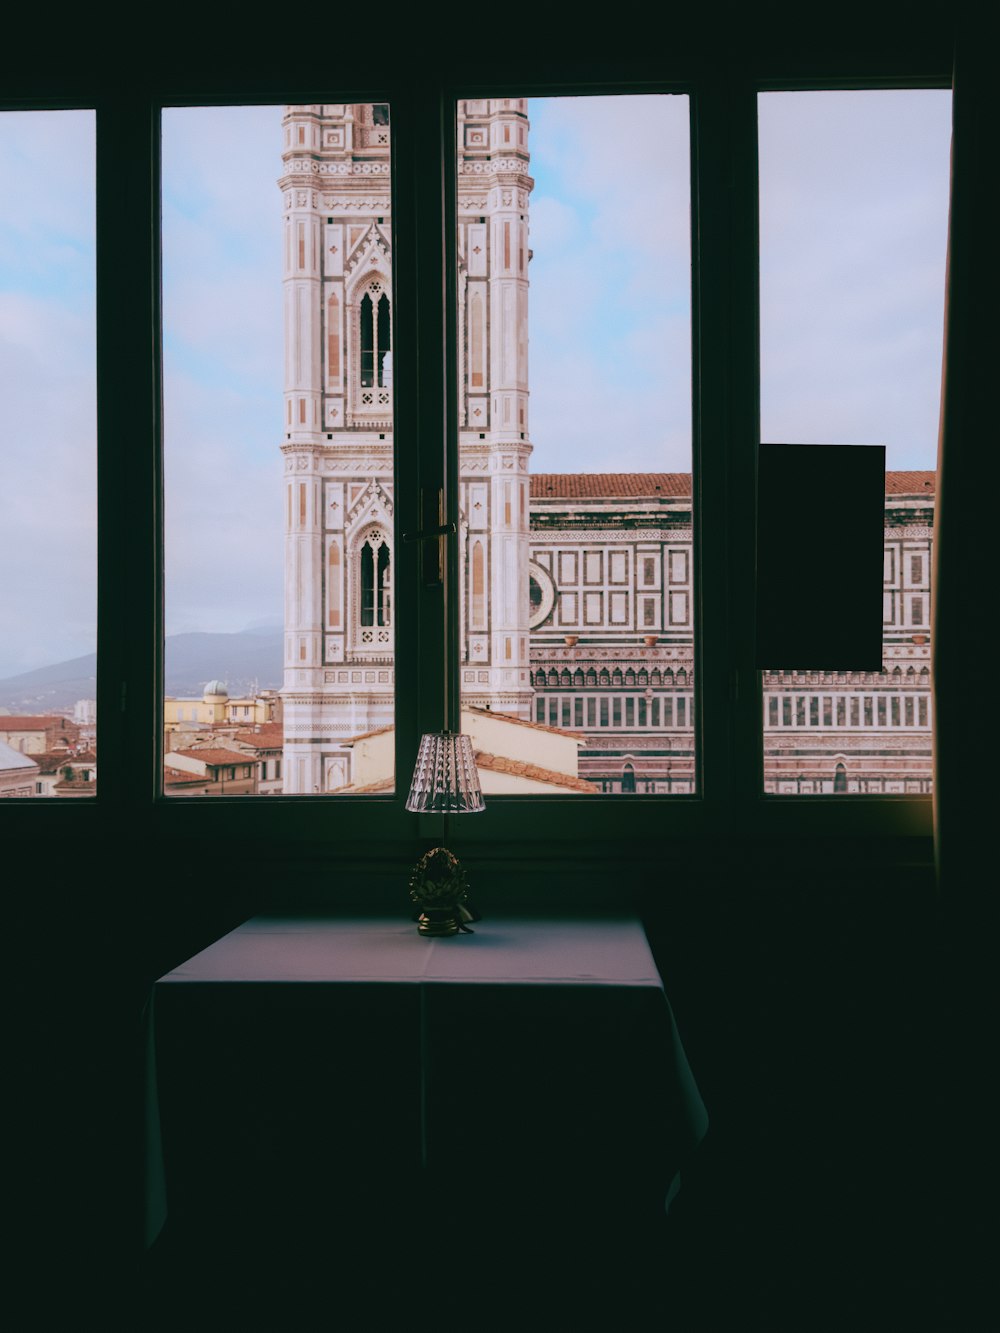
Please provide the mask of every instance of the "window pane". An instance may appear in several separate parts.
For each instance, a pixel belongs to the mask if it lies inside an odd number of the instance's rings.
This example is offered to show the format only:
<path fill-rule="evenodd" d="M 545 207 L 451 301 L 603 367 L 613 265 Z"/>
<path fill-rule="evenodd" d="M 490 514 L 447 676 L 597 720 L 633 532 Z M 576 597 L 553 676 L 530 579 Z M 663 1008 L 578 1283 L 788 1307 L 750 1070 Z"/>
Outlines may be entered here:
<path fill-rule="evenodd" d="M 4 452 L 4 485 L 0 492 L 0 568 L 3 572 L 0 647 L 0 797 L 90 797 L 96 793 L 96 596 L 95 127 L 91 110 L 0 113 L 0 435 Z"/>
<path fill-rule="evenodd" d="M 176 795 L 345 793 L 393 790 L 393 606 L 392 263 L 389 107 L 383 103 L 304 106 L 171 109 L 163 117 L 167 624 L 165 724 L 165 791 Z"/>
<path fill-rule="evenodd" d="M 458 182 L 462 726 L 473 736 L 484 792 L 551 794 L 694 791 L 691 476 L 689 135 L 686 97 L 639 97 L 468 100 L 458 104 Z"/>
<path fill-rule="evenodd" d="M 925 793 L 931 791 L 930 584 L 942 346 L 950 135 L 950 93 L 938 90 L 772 93 L 759 97 L 761 321 L 761 439 L 772 443 L 885 444 L 887 456 L 883 582 L 883 668 L 876 672 L 777 669 L 764 672 L 764 788 L 771 793 Z M 826 579 L 837 578 L 837 545 L 851 539 L 848 508 L 842 532 L 817 532 L 812 550 L 788 552 L 788 559 L 815 563 L 817 599 Z"/>

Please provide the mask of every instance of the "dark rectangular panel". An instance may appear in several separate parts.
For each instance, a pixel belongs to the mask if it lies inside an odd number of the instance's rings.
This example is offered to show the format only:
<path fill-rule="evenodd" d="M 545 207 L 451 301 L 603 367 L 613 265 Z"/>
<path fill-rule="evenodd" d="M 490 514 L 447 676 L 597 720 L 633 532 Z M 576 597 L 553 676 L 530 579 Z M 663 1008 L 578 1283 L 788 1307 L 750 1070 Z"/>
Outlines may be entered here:
<path fill-rule="evenodd" d="M 756 666 L 763 669 L 880 670 L 882 665 L 882 577 L 884 534 L 885 446 L 761 444 L 759 448 L 757 502 L 757 569 Z"/>

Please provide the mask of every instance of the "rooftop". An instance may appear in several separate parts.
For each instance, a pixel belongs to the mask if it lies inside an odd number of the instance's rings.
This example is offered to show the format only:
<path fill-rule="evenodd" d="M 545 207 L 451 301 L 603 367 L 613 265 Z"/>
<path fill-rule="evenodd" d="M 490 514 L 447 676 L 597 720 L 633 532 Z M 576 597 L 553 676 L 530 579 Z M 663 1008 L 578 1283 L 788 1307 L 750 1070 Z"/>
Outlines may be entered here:
<path fill-rule="evenodd" d="M 586 498 L 605 499 L 620 498 L 689 497 L 691 493 L 691 473 L 640 472 L 636 473 L 605 473 L 533 474 L 530 478 L 532 499 L 553 498 L 563 499 Z M 936 476 L 934 471 L 905 471 L 887 471 L 885 482 L 886 495 L 934 493 Z"/>
<path fill-rule="evenodd" d="M 599 792 L 598 785 L 575 776 L 543 768 L 533 763 L 515 760 L 482 752 L 476 752 L 475 757 L 478 768 L 517 776 L 581 793 L 591 794 Z"/>
<path fill-rule="evenodd" d="M 655 496 L 674 497 L 688 497 L 691 493 L 691 475 L 687 473 L 614 473 L 532 474 L 530 478 L 530 498 L 578 498 L 651 497 Z"/>
<path fill-rule="evenodd" d="M 233 739 L 245 745 L 260 749 L 280 748 L 284 745 L 283 724 L 279 723 L 267 723 L 254 730 L 244 730 L 235 732 Z"/>
<path fill-rule="evenodd" d="M 892 471 L 886 473 L 886 494 L 919 494 L 924 492 L 934 495 L 936 483 L 936 473 L 932 471 Z"/>
<path fill-rule="evenodd" d="M 211 766 L 229 766 L 252 763 L 253 755 L 231 749 L 217 748 L 201 748 L 194 747 L 176 750 L 174 753 L 197 759 Z"/>
<path fill-rule="evenodd" d="M 164 769 L 164 785 L 203 784 L 207 780 L 205 776 L 184 770 L 180 770 L 165 764 Z"/>
<path fill-rule="evenodd" d="M 0 740 L 0 770 L 7 771 L 18 769 L 40 769 L 34 757 L 23 754 Z"/>
<path fill-rule="evenodd" d="M 583 742 L 587 737 L 582 733 L 533 721 L 487 708 L 474 705 L 465 705 L 462 710 L 486 717 L 494 718 L 503 722 L 525 727 L 538 731 L 547 732 Z"/>
<path fill-rule="evenodd" d="M 0 730 L 43 730 L 55 726 L 66 726 L 76 729 L 78 724 L 60 715 L 5 715 L 0 717 Z"/>

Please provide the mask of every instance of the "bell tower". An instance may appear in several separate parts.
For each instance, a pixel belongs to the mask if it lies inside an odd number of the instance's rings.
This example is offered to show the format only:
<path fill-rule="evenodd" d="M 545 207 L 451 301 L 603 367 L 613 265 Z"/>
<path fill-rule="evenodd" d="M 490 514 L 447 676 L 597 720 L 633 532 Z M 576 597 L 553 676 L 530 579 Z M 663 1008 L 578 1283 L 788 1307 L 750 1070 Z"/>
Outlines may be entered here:
<path fill-rule="evenodd" d="M 387 104 L 289 105 L 283 119 L 285 394 L 283 427 L 285 536 L 284 767 L 286 793 L 330 792 L 353 784 L 351 740 L 393 725 L 393 359 L 390 116 Z M 523 99 L 459 103 L 460 471 L 463 701 L 527 718 L 532 693 L 528 660 L 528 574 L 527 293 L 528 121 Z"/>
<path fill-rule="evenodd" d="M 525 99 L 490 99 L 458 103 L 458 227 L 460 326 L 460 462 L 463 619 L 461 677 L 463 702 L 529 719 L 532 694 L 529 665 L 528 598 L 529 511 L 528 354 L 528 204 L 530 192 L 527 104 Z"/>

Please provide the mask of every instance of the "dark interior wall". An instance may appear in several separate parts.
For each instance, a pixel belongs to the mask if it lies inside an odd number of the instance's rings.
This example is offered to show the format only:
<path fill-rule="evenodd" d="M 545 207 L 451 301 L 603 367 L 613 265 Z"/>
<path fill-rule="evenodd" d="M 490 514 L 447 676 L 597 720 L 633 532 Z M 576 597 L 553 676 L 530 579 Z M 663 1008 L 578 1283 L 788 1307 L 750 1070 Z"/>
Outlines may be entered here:
<path fill-rule="evenodd" d="M 786 849 L 757 849 L 701 875 L 693 864 L 637 864 L 627 872 L 712 1124 L 666 1227 L 642 1238 L 653 1260 L 644 1297 L 652 1310 L 667 1297 L 674 1316 L 686 1310 L 695 1327 L 720 1327 L 747 1308 L 774 1327 L 874 1327 L 873 1316 L 911 1328 L 943 1329 L 952 1297 L 944 1259 L 952 1220 L 945 1206 L 952 1108 L 949 1087 L 946 935 L 928 864 L 900 867 L 862 852 L 826 869 L 812 847 L 792 866 Z M 174 1311 L 194 1272 L 202 1285 L 217 1271 L 230 1285 L 249 1260 L 220 1236 L 193 1256 L 173 1239 L 144 1261 L 141 1254 L 144 1071 L 143 1008 L 153 980 L 259 909 L 275 908 L 274 894 L 263 893 L 259 850 L 247 848 L 218 860 L 180 855 L 157 871 L 144 864 L 141 848 L 121 857 L 99 894 L 68 890 L 59 897 L 55 933 L 34 913 L 13 935 L 26 943 L 17 1027 L 28 1034 L 18 1101 L 19 1222 L 30 1259 L 72 1277 L 73 1299 L 102 1310 L 121 1300 L 139 1311 Z M 508 893 L 469 866 L 485 918 L 507 910 L 575 910 L 565 882 L 526 870 Z M 381 910 L 407 918 L 406 863 L 374 879 Z M 552 1243 L 551 1262 L 562 1276 L 587 1262 Z M 65 1284 L 40 1284 L 35 1291 L 41 1308 L 67 1300 Z M 370 909 L 371 866 L 359 866 L 366 888 L 342 904 Z M 286 1220 L 262 1217 L 261 1232 L 280 1248 Z M 474 1172 L 477 1153 L 490 1152 L 472 1133 L 463 1165 Z M 410 1279 L 391 1254 L 388 1285 Z M 612 1246 L 625 1225 L 619 1217 L 602 1243 Z M 501 1244 L 480 1226 L 479 1247 Z M 316 910 L 314 895 L 305 895 L 302 910 Z"/>

